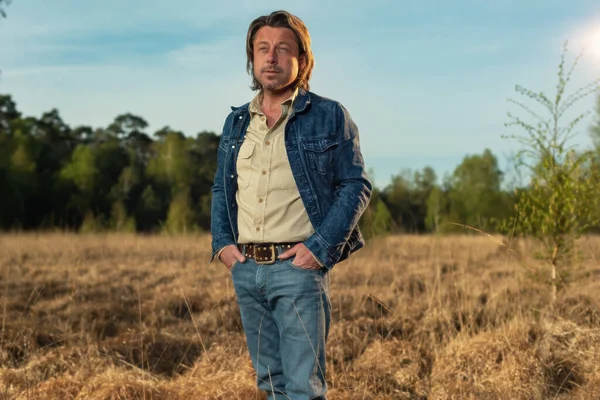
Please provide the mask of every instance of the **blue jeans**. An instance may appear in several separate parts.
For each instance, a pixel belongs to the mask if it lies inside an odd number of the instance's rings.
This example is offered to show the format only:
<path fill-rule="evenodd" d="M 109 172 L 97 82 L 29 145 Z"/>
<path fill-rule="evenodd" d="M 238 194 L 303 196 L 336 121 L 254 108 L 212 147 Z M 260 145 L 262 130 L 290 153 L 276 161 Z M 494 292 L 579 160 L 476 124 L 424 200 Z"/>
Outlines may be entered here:
<path fill-rule="evenodd" d="M 237 262 L 233 267 L 231 272 L 251 360 L 257 375 L 258 388 L 267 392 L 269 399 L 282 399 L 302 400 L 315 399 L 326 400 L 326 368 L 325 347 L 330 325 L 329 273 L 326 269 L 316 270 L 305 270 L 292 264 L 292 260 L 278 261 L 271 265 L 258 265 L 252 258 L 243 263 Z"/>

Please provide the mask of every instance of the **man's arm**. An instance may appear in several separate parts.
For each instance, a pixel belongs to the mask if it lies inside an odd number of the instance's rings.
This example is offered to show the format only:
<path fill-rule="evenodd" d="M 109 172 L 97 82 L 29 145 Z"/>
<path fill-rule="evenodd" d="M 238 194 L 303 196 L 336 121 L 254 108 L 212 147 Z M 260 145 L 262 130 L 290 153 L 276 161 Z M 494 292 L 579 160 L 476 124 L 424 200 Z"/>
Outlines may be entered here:
<path fill-rule="evenodd" d="M 225 145 L 224 141 L 227 139 L 226 130 L 231 123 L 232 115 L 230 114 L 225 122 L 219 144 L 217 162 L 217 168 L 212 189 L 211 214 L 212 253 L 210 262 L 220 255 L 220 251 L 226 246 L 235 243 L 226 203 L 224 183 L 225 165 Z"/>
<path fill-rule="evenodd" d="M 334 178 L 333 183 L 336 188 L 336 198 L 330 210 L 320 226 L 316 228 L 316 232 L 307 239 L 304 244 L 321 264 L 330 269 L 337 263 L 341 256 L 344 247 L 358 221 L 368 204 L 371 196 L 372 186 L 366 175 L 363 158 L 360 149 L 358 128 L 352 120 L 347 110 L 341 105 L 336 108 L 337 132 L 340 143 L 333 165 Z"/>

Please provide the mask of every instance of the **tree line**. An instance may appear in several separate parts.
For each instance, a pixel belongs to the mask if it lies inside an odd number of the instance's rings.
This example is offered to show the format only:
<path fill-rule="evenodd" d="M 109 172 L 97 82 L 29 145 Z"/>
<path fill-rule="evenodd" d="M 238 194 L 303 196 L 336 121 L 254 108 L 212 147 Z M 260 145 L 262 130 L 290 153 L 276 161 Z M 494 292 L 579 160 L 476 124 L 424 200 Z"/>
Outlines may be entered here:
<path fill-rule="evenodd" d="M 23 115 L 10 95 L 0 93 L 0 230 L 25 230 L 56 229 L 76 231 L 183 232 L 208 231 L 210 227 L 211 188 L 216 168 L 219 137 L 215 132 L 201 131 L 193 138 L 167 126 L 152 133 L 148 132 L 148 123 L 144 118 L 128 113 L 118 115 L 107 127 L 69 126 L 54 108 L 37 118 Z M 528 187 L 507 188 L 503 186 L 504 172 L 499 167 L 497 158 L 489 148 L 479 154 L 466 155 L 452 173 L 439 180 L 431 166 L 417 171 L 404 170 L 399 172 L 385 188 L 375 189 L 368 209 L 359 222 L 367 236 L 393 232 L 422 233 L 464 230 L 463 225 L 490 231 L 496 230 L 496 222 L 514 215 L 517 196 Z M 600 96 L 594 124 L 590 129 L 597 153 L 600 157 Z"/>
<path fill-rule="evenodd" d="M 10 95 L 0 95 L 0 205 L 0 229 L 58 229 L 92 231 L 105 230 L 146 232 L 160 230 L 180 232 L 209 228 L 211 187 L 216 167 L 216 154 L 220 137 L 211 132 L 200 132 L 194 137 L 187 137 L 181 132 L 165 127 L 150 135 L 146 131 L 148 124 L 143 118 L 128 113 L 117 116 L 107 127 L 95 128 L 88 126 L 71 127 L 65 123 L 56 109 L 46 112 L 39 118 L 22 116 Z"/>

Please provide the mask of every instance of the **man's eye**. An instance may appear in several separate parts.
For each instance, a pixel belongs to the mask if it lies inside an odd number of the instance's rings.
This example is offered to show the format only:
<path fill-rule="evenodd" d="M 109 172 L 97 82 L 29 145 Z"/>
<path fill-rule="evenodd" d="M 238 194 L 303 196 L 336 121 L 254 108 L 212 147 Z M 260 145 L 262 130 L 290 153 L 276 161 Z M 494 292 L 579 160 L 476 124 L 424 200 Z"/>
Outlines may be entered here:
<path fill-rule="evenodd" d="M 277 49 L 279 50 L 277 51 L 283 52 L 287 52 L 289 49 L 285 47 L 281 47 Z"/>

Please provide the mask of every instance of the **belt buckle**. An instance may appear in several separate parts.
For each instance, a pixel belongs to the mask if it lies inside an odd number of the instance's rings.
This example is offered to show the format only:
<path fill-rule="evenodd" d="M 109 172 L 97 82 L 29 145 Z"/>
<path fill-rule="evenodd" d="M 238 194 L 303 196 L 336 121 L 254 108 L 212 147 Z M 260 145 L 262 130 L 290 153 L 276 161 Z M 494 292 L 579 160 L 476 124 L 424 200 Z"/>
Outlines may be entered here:
<path fill-rule="evenodd" d="M 255 260 L 256 264 L 265 265 L 270 265 L 275 263 L 275 245 L 271 244 L 268 246 L 267 246 L 259 244 L 255 245 Z M 270 250 L 270 257 L 259 257 L 257 253 L 261 251 L 268 251 L 266 250 Z"/>

